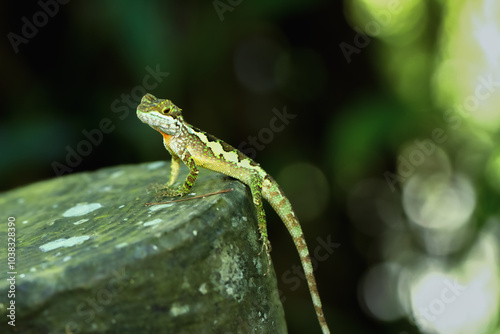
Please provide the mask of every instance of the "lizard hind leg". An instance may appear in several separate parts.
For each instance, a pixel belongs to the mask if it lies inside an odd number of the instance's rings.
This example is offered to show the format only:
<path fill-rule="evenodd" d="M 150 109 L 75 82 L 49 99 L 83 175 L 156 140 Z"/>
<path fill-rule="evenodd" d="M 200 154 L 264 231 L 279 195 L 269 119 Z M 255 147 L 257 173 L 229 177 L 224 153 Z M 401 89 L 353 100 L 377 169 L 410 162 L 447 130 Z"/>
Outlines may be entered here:
<path fill-rule="evenodd" d="M 266 217 L 263 205 L 262 196 L 262 182 L 260 177 L 256 175 L 251 179 L 250 186 L 251 191 L 254 205 L 256 209 L 258 224 L 260 235 L 260 239 L 262 242 L 262 246 L 261 251 L 257 254 L 260 255 L 264 251 L 266 252 L 268 260 L 268 267 L 264 275 L 265 276 L 269 273 L 271 266 L 271 258 L 270 254 L 271 250 L 271 246 L 270 242 L 268 238 L 267 228 Z"/>

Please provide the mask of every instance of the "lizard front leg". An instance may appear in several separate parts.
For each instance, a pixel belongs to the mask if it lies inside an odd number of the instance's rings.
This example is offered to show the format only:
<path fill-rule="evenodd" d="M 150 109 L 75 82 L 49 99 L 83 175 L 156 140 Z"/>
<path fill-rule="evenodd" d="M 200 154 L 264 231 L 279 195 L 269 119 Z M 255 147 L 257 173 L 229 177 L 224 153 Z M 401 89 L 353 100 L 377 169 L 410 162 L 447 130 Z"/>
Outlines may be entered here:
<path fill-rule="evenodd" d="M 177 156 L 176 155 L 172 155 L 171 164 L 171 173 L 170 178 L 166 186 L 169 187 L 170 187 L 174 184 L 177 179 L 180 167 L 180 163 L 181 159 Z"/>
<path fill-rule="evenodd" d="M 166 186 L 160 187 L 154 186 L 157 193 L 157 198 L 168 197 L 183 196 L 187 194 L 194 184 L 198 175 L 199 171 L 190 153 L 186 150 L 183 155 L 182 159 L 176 156 L 172 157 L 171 175 L 170 179 Z M 188 167 L 190 171 L 183 185 L 182 185 L 177 188 L 171 188 L 176 179 L 178 174 L 180 162 L 181 160 Z"/>
<path fill-rule="evenodd" d="M 268 238 L 267 230 L 266 217 L 263 205 L 262 196 L 262 179 L 256 172 L 252 177 L 249 186 L 252 194 L 253 202 L 257 212 L 258 226 L 261 237 L 263 243 L 262 248 L 260 254 L 265 250 L 267 255 L 268 261 L 268 267 L 265 275 L 268 275 L 271 265 L 271 259 L 270 254 L 271 250 L 271 246 L 270 242 Z"/>

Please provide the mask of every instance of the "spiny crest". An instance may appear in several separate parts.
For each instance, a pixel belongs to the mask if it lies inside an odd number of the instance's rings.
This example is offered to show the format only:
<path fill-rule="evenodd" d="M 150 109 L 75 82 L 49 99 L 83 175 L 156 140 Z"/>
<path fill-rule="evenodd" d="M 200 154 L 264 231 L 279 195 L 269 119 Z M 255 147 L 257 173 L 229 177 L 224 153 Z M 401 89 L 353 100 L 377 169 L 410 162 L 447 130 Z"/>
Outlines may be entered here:
<path fill-rule="evenodd" d="M 161 114 L 166 116 L 170 116 L 176 118 L 182 115 L 181 109 L 174 104 L 170 100 L 166 99 L 158 99 L 151 94 L 147 93 L 141 100 L 141 102 L 137 109 L 140 112 L 146 113 L 155 111 Z"/>

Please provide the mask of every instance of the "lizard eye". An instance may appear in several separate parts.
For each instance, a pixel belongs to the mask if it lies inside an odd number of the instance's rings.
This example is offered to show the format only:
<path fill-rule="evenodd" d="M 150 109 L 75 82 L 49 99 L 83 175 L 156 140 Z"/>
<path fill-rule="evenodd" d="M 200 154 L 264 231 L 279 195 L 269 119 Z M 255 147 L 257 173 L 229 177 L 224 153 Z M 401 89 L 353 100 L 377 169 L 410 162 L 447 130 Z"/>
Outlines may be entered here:
<path fill-rule="evenodd" d="M 166 114 L 170 112 L 170 108 L 166 108 L 161 112 L 164 114 Z"/>

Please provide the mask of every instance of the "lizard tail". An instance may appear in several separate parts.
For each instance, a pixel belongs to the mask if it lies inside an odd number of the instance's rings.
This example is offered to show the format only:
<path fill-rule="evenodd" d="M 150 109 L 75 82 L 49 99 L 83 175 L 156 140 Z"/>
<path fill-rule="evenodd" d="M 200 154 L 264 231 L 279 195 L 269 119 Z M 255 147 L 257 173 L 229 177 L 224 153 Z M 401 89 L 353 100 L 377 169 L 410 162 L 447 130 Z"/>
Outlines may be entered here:
<path fill-rule="evenodd" d="M 262 186 L 263 197 L 268 201 L 276 212 L 281 218 L 292 237 L 297 250 L 300 256 L 301 263 L 306 276 L 309 289 L 315 309 L 323 334 L 329 334 L 330 332 L 324 316 L 322 305 L 319 295 L 315 278 L 313 272 L 313 268 L 309 252 L 302 229 L 289 201 L 277 183 L 273 180 L 271 176 L 267 175 L 264 179 Z"/>

